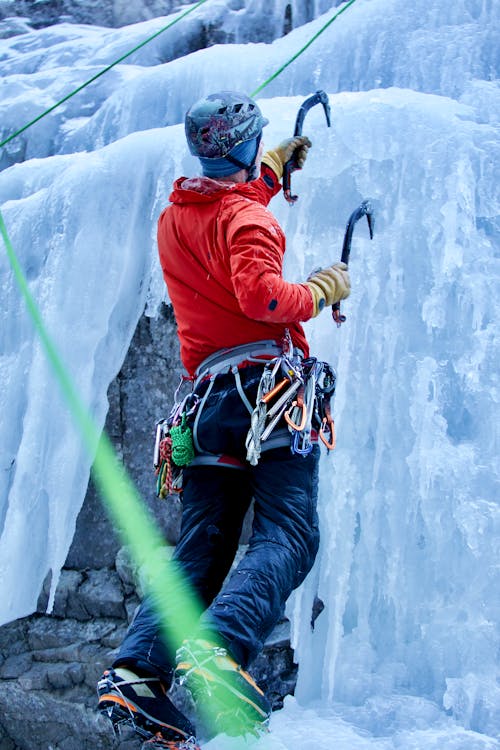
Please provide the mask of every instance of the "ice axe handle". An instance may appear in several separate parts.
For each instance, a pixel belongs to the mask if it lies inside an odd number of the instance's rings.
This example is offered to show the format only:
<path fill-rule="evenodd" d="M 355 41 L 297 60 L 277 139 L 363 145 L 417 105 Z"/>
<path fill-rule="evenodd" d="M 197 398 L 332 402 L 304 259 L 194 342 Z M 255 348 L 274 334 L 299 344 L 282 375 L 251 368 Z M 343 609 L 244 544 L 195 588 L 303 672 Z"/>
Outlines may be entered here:
<path fill-rule="evenodd" d="M 330 107 L 328 97 L 325 91 L 319 90 L 317 92 L 305 100 L 299 109 L 296 119 L 294 133 L 294 137 L 302 135 L 303 122 L 308 111 L 317 104 L 322 104 L 324 109 L 328 127 L 331 125 Z M 299 168 L 296 157 L 294 153 L 291 158 L 285 163 L 282 182 L 285 199 L 292 205 L 297 201 L 299 195 L 292 195 L 291 188 L 291 173 Z"/>
<path fill-rule="evenodd" d="M 349 261 L 351 247 L 352 237 L 355 225 L 359 219 L 366 215 L 369 229 L 370 239 L 373 239 L 374 221 L 373 209 L 370 200 L 365 200 L 352 213 L 347 223 L 344 238 L 341 257 L 341 261 L 347 265 Z M 340 313 L 340 302 L 336 302 L 332 307 L 332 316 L 338 327 L 346 320 L 346 316 Z"/>

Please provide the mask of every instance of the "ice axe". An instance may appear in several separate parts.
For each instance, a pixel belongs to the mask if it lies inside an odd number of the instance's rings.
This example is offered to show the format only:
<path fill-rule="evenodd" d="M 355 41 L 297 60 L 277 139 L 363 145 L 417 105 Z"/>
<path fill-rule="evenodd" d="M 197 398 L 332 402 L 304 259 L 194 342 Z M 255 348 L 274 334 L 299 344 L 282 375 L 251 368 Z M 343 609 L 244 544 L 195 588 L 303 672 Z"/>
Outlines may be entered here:
<path fill-rule="evenodd" d="M 366 215 L 369 229 L 370 239 L 373 239 L 373 232 L 375 219 L 372 206 L 370 200 L 365 200 L 351 214 L 347 223 L 344 238 L 341 257 L 341 262 L 348 265 L 351 247 L 352 237 L 355 225 L 359 219 Z M 332 316 L 338 327 L 346 320 L 346 317 L 340 313 L 340 302 L 336 302 L 332 307 Z"/>
<path fill-rule="evenodd" d="M 306 99 L 301 106 L 298 112 L 296 119 L 294 133 L 294 137 L 302 135 L 303 122 L 308 111 L 314 106 L 321 103 L 323 105 L 328 127 L 331 125 L 329 101 L 326 92 L 319 89 L 316 93 Z M 292 205 L 297 201 L 299 195 L 292 195 L 291 190 L 291 172 L 299 168 L 294 155 L 284 165 L 283 179 L 282 182 L 285 199 Z"/>

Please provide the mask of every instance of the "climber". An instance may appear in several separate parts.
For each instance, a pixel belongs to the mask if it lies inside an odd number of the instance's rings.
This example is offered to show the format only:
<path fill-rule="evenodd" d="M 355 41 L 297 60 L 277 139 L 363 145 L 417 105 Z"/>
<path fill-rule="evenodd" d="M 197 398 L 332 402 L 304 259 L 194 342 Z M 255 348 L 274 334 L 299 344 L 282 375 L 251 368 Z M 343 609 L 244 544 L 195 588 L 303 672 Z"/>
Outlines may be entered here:
<path fill-rule="evenodd" d="M 289 283 L 281 275 L 286 237 L 267 205 L 280 189 L 284 165 L 293 157 L 297 168 L 303 167 L 311 143 L 306 136 L 290 138 L 263 154 L 262 132 L 267 123 L 255 101 L 242 94 L 225 91 L 207 96 L 194 104 L 184 118 L 188 148 L 201 162 L 202 176 L 178 178 L 158 224 L 158 247 L 164 277 L 177 322 L 183 364 L 194 383 L 195 405 L 190 415 L 194 444 L 194 459 L 183 470 L 181 534 L 174 555 L 205 609 L 201 618 L 182 644 L 167 643 L 161 634 L 152 600 L 146 598 L 139 608 L 111 668 L 105 672 L 98 685 L 99 707 L 116 724 L 129 718 L 142 736 L 159 734 L 143 747 L 196 748 L 194 728 L 172 703 L 166 693 L 175 678 L 200 700 L 212 705 L 218 718 L 215 730 L 241 734 L 264 727 L 272 710 L 266 696 L 247 671 L 282 613 L 291 591 L 301 584 L 315 560 L 319 538 L 316 508 L 319 449 L 317 442 L 301 455 L 291 450 L 290 432 L 283 419 L 250 461 L 248 450 L 251 418 L 264 375 L 282 369 L 284 388 L 297 393 L 296 385 L 303 384 L 300 365 L 310 354 L 302 323 L 349 295 L 350 285 L 346 264 L 337 263 L 313 274 L 303 283 Z M 253 498 L 254 502 L 253 528 L 247 551 L 224 584 L 237 552 L 243 521 Z M 176 593 L 168 590 L 164 595 L 175 618 Z"/>

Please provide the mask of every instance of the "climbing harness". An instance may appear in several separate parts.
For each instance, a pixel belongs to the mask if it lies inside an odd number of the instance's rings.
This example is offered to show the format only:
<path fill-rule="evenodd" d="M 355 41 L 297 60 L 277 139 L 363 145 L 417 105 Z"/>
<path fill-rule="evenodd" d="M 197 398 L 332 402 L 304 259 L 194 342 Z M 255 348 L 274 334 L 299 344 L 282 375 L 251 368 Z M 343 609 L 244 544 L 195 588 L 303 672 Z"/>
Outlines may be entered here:
<path fill-rule="evenodd" d="M 182 469 L 186 466 L 215 465 L 244 470 L 245 464 L 233 456 L 211 454 L 204 451 L 198 440 L 198 425 L 208 398 L 219 374 L 233 374 L 239 395 L 250 415 L 250 425 L 245 442 L 247 462 L 256 466 L 263 451 L 287 446 L 294 454 L 307 456 L 319 439 L 329 451 L 335 447 L 334 423 L 331 414 L 331 401 L 335 388 L 336 374 L 331 366 L 312 357 L 304 359 L 301 351 L 293 346 L 287 329 L 282 344 L 278 345 L 275 341 L 260 341 L 218 351 L 202 362 L 192 379 L 183 376 L 175 395 L 175 403 L 168 418 L 157 422 L 154 452 L 154 465 L 157 477 L 157 495 L 162 498 L 182 490 Z M 240 372 L 245 366 L 263 365 L 262 374 L 259 381 L 255 405 L 251 404 L 242 385 Z M 190 382 L 192 390 L 184 399 L 178 400 L 180 389 L 185 382 Z M 202 384 L 205 389 L 202 396 L 197 391 Z"/>
<path fill-rule="evenodd" d="M 174 405 L 168 418 L 160 420 L 156 425 L 156 432 L 153 461 L 157 480 L 156 495 L 162 498 L 182 490 L 182 469 L 189 465 L 216 465 L 239 469 L 244 468 L 243 464 L 233 456 L 210 454 L 204 451 L 199 443 L 197 433 L 200 418 L 218 375 L 229 373 L 233 374 L 238 392 L 249 413 L 253 412 L 253 407 L 245 393 L 242 385 L 240 371 L 244 367 L 252 365 L 264 365 L 281 351 L 281 347 L 271 340 L 265 340 L 221 350 L 216 352 L 201 363 L 192 379 L 183 375 L 174 396 Z M 181 400 L 179 399 L 181 388 L 186 383 L 191 383 L 191 391 Z M 207 386 L 201 397 L 196 391 L 202 385 Z"/>
<path fill-rule="evenodd" d="M 373 239 L 374 224 L 375 220 L 372 206 L 370 200 L 365 200 L 353 211 L 348 220 L 345 232 L 341 256 L 341 261 L 347 265 L 349 261 L 353 231 L 358 220 L 366 215 L 369 229 L 370 240 Z M 332 316 L 338 327 L 346 320 L 346 316 L 340 313 L 340 302 L 336 302 L 332 307 Z"/>
<path fill-rule="evenodd" d="M 328 128 L 331 126 L 330 106 L 328 96 L 323 90 L 319 90 L 305 100 L 299 109 L 296 119 L 294 133 L 294 137 L 301 136 L 304 119 L 308 111 L 314 106 L 318 104 L 322 104 L 325 114 Z M 295 154 L 284 164 L 282 183 L 285 198 L 291 206 L 298 200 L 298 195 L 292 195 L 291 190 L 291 173 L 299 168 Z"/>

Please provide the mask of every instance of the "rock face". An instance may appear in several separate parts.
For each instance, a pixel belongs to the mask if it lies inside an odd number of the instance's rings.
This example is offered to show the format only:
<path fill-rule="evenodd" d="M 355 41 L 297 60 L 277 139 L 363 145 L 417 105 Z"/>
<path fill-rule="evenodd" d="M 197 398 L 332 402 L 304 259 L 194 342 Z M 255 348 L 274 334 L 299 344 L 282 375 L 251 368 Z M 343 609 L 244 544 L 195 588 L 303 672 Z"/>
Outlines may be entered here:
<path fill-rule="evenodd" d="M 49 580 L 40 596 L 38 613 L 0 628 L 0 750 L 132 750 L 140 745 L 130 731 L 115 739 L 107 719 L 95 714 L 95 684 L 101 673 L 112 661 L 140 599 L 134 567 L 117 539 L 91 484 L 79 516 L 75 536 L 56 592 L 52 613 L 46 614 Z M 153 511 L 168 541 L 174 545 L 178 534 L 181 509 L 179 500 L 171 497 L 164 501 L 156 499 L 152 455 L 155 421 L 167 415 L 181 372 L 175 324 L 171 308 L 164 306 L 156 319 L 142 317 L 121 371 L 109 390 L 110 407 L 106 429 L 147 504 Z M 289 641 L 288 622 L 282 621 L 272 634 L 264 650 L 252 667 L 253 674 L 266 691 L 275 708 L 280 707 L 284 696 L 294 691 L 296 670 Z"/>

